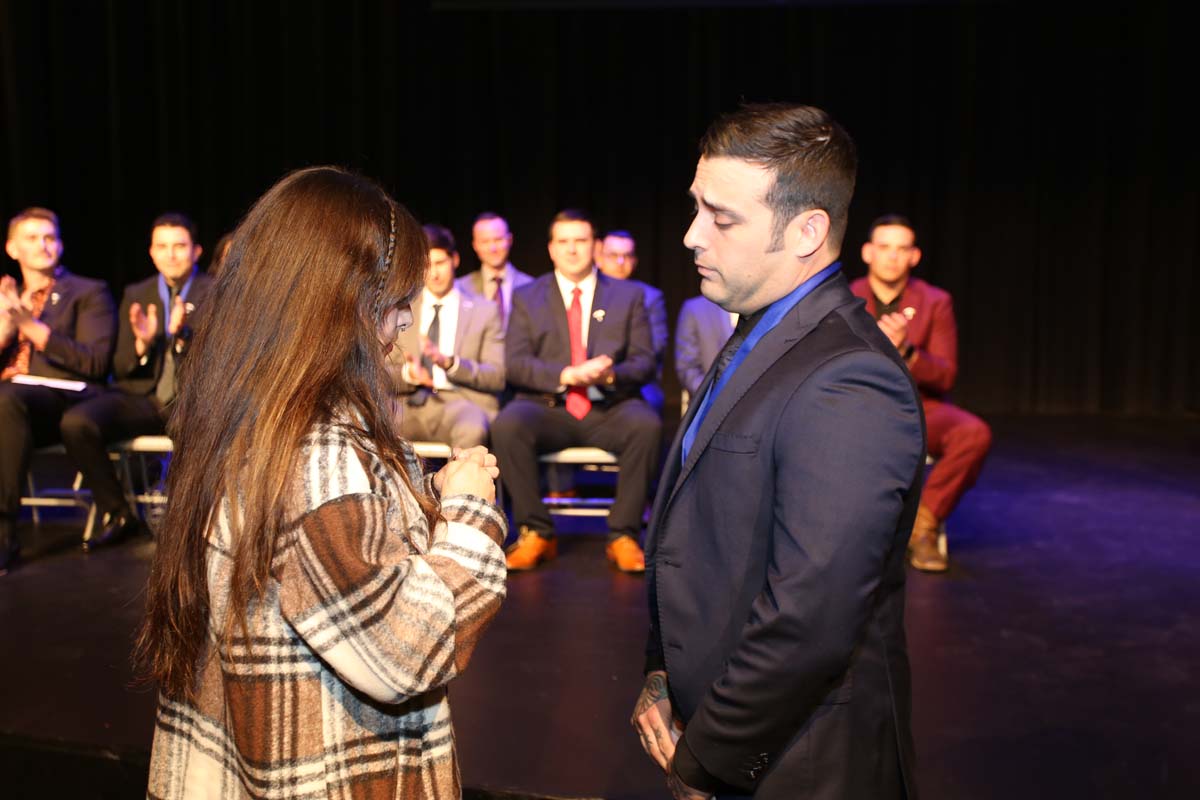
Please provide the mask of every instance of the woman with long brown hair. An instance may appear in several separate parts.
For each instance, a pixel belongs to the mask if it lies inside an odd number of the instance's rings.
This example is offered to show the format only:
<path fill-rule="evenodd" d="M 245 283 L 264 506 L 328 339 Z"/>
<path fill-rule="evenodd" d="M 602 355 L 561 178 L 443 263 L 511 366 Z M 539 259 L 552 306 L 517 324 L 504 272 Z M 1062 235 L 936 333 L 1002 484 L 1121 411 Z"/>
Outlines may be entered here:
<path fill-rule="evenodd" d="M 397 331 L 412 323 L 408 302 L 421 287 L 428 254 L 423 232 L 413 217 L 371 180 L 324 166 L 288 174 L 258 201 L 235 232 L 211 305 L 181 373 L 178 399 L 168 429 L 177 447 L 168 482 L 170 500 L 148 586 L 146 619 L 137 639 L 137 656 L 161 690 L 148 790 L 151 797 L 457 797 L 461 794 L 445 685 L 465 667 L 479 635 L 505 597 L 504 518 L 494 505 L 495 459 L 481 447 L 460 453 L 436 475 L 422 476 L 418 460 L 394 428 L 385 359 Z"/>

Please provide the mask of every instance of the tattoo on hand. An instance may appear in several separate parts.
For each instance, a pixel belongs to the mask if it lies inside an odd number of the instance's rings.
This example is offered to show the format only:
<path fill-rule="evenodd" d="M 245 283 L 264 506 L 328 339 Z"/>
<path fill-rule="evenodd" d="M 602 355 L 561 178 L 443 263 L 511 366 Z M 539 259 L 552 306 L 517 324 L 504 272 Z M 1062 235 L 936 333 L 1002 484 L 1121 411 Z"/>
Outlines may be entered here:
<path fill-rule="evenodd" d="M 635 708 L 634 717 L 639 717 L 654 704 L 668 697 L 668 690 L 666 676 L 662 674 L 654 674 L 646 681 Z"/>

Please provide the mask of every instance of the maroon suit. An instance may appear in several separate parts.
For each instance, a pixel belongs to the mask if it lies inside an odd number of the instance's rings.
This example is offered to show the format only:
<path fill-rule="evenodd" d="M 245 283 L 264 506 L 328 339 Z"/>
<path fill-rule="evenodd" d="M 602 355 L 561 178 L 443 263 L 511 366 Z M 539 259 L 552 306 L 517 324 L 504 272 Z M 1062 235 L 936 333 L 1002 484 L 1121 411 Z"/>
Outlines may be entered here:
<path fill-rule="evenodd" d="M 927 425 L 927 450 L 937 461 L 927 477 L 921 501 L 939 520 L 945 520 L 953 510 L 962 496 L 975 482 L 990 448 L 991 432 L 987 424 L 977 417 L 953 405 L 946 397 L 953 387 L 957 372 L 957 332 L 950 294 L 919 279 L 910 277 L 896 305 L 908 319 L 908 337 L 915 349 L 907 364 L 921 394 Z M 866 277 L 855 280 L 850 291 L 866 301 L 867 311 L 877 317 L 875 298 Z"/>

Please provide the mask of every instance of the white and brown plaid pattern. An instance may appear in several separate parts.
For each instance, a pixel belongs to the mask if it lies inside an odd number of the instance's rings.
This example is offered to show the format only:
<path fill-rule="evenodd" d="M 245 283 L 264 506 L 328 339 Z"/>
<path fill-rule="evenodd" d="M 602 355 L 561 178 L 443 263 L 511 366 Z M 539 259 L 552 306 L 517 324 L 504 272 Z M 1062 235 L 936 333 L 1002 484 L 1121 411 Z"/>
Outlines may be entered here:
<path fill-rule="evenodd" d="M 459 798 L 461 792 L 445 685 L 464 669 L 480 634 L 504 598 L 506 572 L 501 544 L 507 531 L 504 516 L 480 497 L 456 496 L 441 499 L 445 521 L 431 533 L 414 498 L 380 460 L 358 448 L 341 429 L 325 425 L 305 440 L 295 521 L 278 547 L 269 588 L 250 611 L 246 637 L 240 632 L 227 644 L 209 643 L 213 654 L 201 670 L 197 705 L 160 700 L 147 795 L 154 798 Z M 212 631 L 223 631 L 230 573 L 228 505 L 221 506 L 210 535 L 209 574 Z M 419 478 L 419 468 L 413 459 L 409 474 Z"/>

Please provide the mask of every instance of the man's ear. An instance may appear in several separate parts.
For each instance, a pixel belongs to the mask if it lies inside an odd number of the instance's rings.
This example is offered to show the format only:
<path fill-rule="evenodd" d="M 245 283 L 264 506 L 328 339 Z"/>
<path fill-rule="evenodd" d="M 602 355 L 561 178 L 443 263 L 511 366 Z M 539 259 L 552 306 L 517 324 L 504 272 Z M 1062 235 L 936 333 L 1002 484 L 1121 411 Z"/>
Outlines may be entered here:
<path fill-rule="evenodd" d="M 918 247 L 914 246 L 910 252 L 910 263 L 909 268 L 912 269 L 918 265 L 922 257 L 922 250 Z"/>
<path fill-rule="evenodd" d="M 17 256 L 15 242 L 10 239 L 6 240 L 5 251 L 10 258 L 15 261 L 17 260 Z"/>
<path fill-rule="evenodd" d="M 829 235 L 831 223 L 828 213 L 822 209 L 810 209 L 795 216 L 789 224 L 785 232 L 785 248 L 792 256 L 804 260 L 809 259 L 825 245 Z"/>
<path fill-rule="evenodd" d="M 863 244 L 861 248 L 861 259 L 864 264 L 870 265 L 874 256 L 874 248 L 873 243 L 868 241 Z"/>
<path fill-rule="evenodd" d="M 454 252 L 451 259 L 452 263 L 452 268 L 455 272 L 459 266 L 460 262 L 460 256 L 458 252 Z"/>
<path fill-rule="evenodd" d="M 195 245 L 195 255 L 193 260 L 193 264 L 198 263 L 204 251 L 201 245 Z"/>

